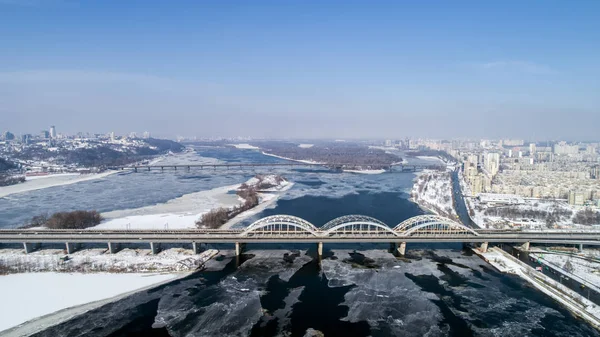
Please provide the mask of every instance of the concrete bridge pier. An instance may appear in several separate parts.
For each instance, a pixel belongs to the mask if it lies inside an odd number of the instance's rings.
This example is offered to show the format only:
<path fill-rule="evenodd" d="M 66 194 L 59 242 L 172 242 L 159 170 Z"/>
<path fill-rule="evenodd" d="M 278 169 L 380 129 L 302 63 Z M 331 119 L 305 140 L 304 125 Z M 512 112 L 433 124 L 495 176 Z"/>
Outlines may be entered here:
<path fill-rule="evenodd" d="M 399 255 L 401 256 L 405 256 L 406 250 L 406 242 L 401 242 L 398 246 L 396 250 Z"/>
<path fill-rule="evenodd" d="M 150 166 L 148 166 L 147 169 L 149 172 L 151 170 Z"/>
<path fill-rule="evenodd" d="M 158 243 L 150 242 L 150 249 L 152 254 L 155 255 L 159 253 L 160 251 L 160 243 Z"/>
<path fill-rule="evenodd" d="M 73 243 L 67 242 L 65 243 L 66 247 L 67 254 L 71 254 L 75 252 L 76 250 L 80 249 L 81 245 L 80 243 Z"/>
<path fill-rule="evenodd" d="M 318 242 L 317 245 L 317 252 L 319 257 L 323 255 L 323 242 Z"/>
<path fill-rule="evenodd" d="M 236 256 L 240 256 L 242 254 L 245 247 L 245 243 L 235 242 L 235 252 Z"/>
<path fill-rule="evenodd" d="M 483 242 L 480 247 L 480 251 L 483 253 L 486 253 L 488 249 L 488 242 Z"/>
<path fill-rule="evenodd" d="M 202 244 L 197 242 L 192 242 L 192 250 L 194 254 L 199 254 L 202 250 Z"/>
<path fill-rule="evenodd" d="M 114 254 L 118 252 L 119 248 L 119 244 L 117 243 L 108 242 L 108 251 L 110 254 Z"/>
<path fill-rule="evenodd" d="M 134 172 L 138 172 L 138 171 L 137 167 L 134 167 Z"/>
<path fill-rule="evenodd" d="M 38 249 L 39 249 L 40 245 L 39 243 L 30 243 L 24 242 L 23 244 L 25 253 L 28 254 Z"/>
<path fill-rule="evenodd" d="M 578 250 L 580 253 L 583 252 L 583 244 L 579 244 L 578 246 Z"/>
<path fill-rule="evenodd" d="M 525 242 L 525 244 L 524 242 L 522 246 L 521 246 L 523 250 L 528 251 L 530 250 L 530 242 Z"/>

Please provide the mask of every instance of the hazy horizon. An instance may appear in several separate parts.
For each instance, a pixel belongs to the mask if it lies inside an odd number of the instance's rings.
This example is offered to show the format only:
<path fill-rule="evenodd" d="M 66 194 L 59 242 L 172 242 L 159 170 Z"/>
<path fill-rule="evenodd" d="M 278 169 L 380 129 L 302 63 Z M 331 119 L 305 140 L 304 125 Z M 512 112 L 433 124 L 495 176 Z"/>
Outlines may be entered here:
<path fill-rule="evenodd" d="M 91 132 L 124 134 L 147 131 L 158 137 L 234 137 L 316 139 L 455 138 L 514 138 L 530 140 L 595 140 L 600 122 L 600 10 L 600 1 L 569 3 L 554 1 L 525 3 L 514 1 L 494 3 L 472 1 L 446 2 L 336 2 L 195 2 L 161 3 L 106 1 L 38 1 L 0 0 L 0 130 L 32 134 L 55 124 L 59 133 Z"/>

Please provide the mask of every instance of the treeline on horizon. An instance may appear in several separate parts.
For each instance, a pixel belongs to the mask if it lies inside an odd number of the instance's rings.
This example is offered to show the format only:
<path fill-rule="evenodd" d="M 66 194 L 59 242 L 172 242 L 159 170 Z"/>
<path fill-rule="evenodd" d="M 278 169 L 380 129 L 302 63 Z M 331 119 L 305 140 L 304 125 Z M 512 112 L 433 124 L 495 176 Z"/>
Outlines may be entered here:
<path fill-rule="evenodd" d="M 379 149 L 370 148 L 366 145 L 355 143 L 338 142 L 326 143 L 319 143 L 307 148 L 298 146 L 298 144 L 280 142 L 274 143 L 265 144 L 264 151 L 271 154 L 296 160 L 310 160 L 333 165 L 340 164 L 345 164 L 347 169 L 378 169 L 387 168 L 393 163 L 402 161 L 401 157 L 395 155 Z"/>

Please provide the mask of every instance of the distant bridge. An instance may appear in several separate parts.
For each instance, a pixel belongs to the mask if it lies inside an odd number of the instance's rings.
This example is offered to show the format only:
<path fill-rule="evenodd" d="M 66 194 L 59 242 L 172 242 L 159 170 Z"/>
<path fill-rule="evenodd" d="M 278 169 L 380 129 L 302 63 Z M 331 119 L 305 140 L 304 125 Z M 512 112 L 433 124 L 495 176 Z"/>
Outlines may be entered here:
<path fill-rule="evenodd" d="M 160 170 L 162 171 L 170 169 L 175 170 L 181 169 L 186 170 L 191 170 L 192 168 L 207 169 L 215 169 L 219 168 L 234 169 L 247 169 L 263 167 L 300 167 L 304 166 L 315 167 L 322 167 L 333 170 L 354 169 L 362 165 L 339 163 L 314 163 L 292 162 L 284 163 L 236 163 L 214 164 L 164 164 L 142 165 L 132 165 L 112 166 L 107 168 L 114 170 L 118 170 L 131 169 L 135 171 L 142 170 L 148 171 L 153 170 Z M 398 172 L 413 172 L 426 169 L 437 170 L 443 170 L 447 167 L 443 165 L 394 163 L 386 165 L 372 165 L 378 169 L 384 169 L 391 172 L 395 168 L 399 168 Z"/>
<path fill-rule="evenodd" d="M 263 218 L 242 229 L 132 230 L 0 230 L 0 243 L 23 243 L 26 252 L 31 252 L 39 243 L 66 243 L 67 252 L 71 253 L 80 243 L 106 243 L 111 254 L 116 252 L 118 243 L 149 243 L 153 253 L 157 253 L 161 243 L 191 243 L 196 253 L 200 243 L 233 243 L 239 256 L 245 243 L 317 243 L 318 254 L 322 255 L 324 243 L 358 243 L 362 242 L 381 243 L 391 243 L 399 255 L 404 255 L 407 243 L 417 242 L 422 243 L 448 242 L 481 243 L 481 249 L 485 251 L 489 242 L 506 243 L 523 243 L 527 250 L 530 243 L 570 244 L 577 245 L 600 245 L 600 230 L 564 230 L 542 231 L 497 230 L 472 229 L 450 219 L 433 215 L 423 215 L 410 218 L 391 228 L 375 218 L 359 215 L 349 215 L 334 219 L 320 227 L 298 217 L 286 215 L 275 215 Z"/>

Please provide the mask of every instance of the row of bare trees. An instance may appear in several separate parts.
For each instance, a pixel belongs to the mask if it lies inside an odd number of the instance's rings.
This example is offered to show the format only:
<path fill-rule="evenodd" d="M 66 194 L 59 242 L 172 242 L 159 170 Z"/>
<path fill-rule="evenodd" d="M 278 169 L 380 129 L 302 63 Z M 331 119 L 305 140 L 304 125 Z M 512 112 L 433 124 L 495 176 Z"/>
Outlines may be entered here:
<path fill-rule="evenodd" d="M 218 228 L 237 215 L 258 205 L 259 203 L 259 198 L 257 190 L 254 186 L 249 186 L 245 183 L 241 185 L 236 194 L 245 200 L 243 204 L 230 208 L 220 208 L 214 209 L 206 213 L 196 223 L 197 228 L 211 228 L 213 229 Z M 273 186 L 269 186 L 268 188 Z"/>
<path fill-rule="evenodd" d="M 22 226 L 23 228 L 40 227 L 45 227 L 51 229 L 82 229 L 92 227 L 98 225 L 103 219 L 100 213 L 94 210 L 92 211 L 76 210 L 78 211 L 66 212 L 62 212 L 54 213 L 51 217 L 47 214 L 43 214 L 35 216 L 30 220 L 29 224 Z"/>
<path fill-rule="evenodd" d="M 589 208 L 586 208 L 586 209 L 578 211 L 575 215 L 573 219 L 573 222 L 577 224 L 587 225 L 591 225 L 600 224 L 600 212 L 594 210 Z"/>

